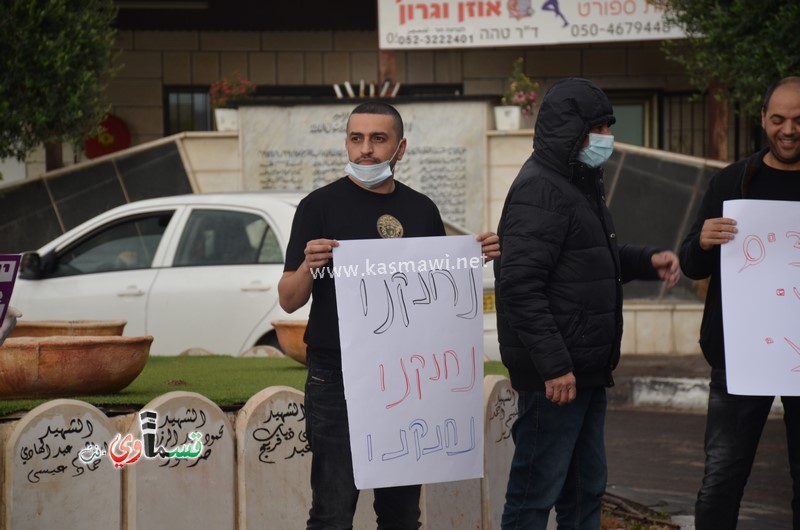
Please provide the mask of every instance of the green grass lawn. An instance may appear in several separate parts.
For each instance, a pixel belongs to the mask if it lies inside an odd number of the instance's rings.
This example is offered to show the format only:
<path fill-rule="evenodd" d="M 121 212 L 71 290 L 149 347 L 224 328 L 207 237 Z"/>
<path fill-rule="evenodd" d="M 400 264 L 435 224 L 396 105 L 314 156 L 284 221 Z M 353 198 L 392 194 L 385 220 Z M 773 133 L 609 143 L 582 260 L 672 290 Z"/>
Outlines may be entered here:
<path fill-rule="evenodd" d="M 109 411 L 124 410 L 136 411 L 157 396 L 173 391 L 195 392 L 204 395 L 224 409 L 240 407 L 252 396 L 267 387 L 281 385 L 303 390 L 306 374 L 306 367 L 288 358 L 237 358 L 222 356 L 190 357 L 151 357 L 141 374 L 126 388 L 117 394 L 68 397 L 84 401 Z M 25 400 L 0 400 L 0 417 L 29 410 L 49 400 L 47 399 Z M 507 371 L 500 362 L 493 361 L 484 364 L 485 375 L 496 374 L 507 376 Z"/>

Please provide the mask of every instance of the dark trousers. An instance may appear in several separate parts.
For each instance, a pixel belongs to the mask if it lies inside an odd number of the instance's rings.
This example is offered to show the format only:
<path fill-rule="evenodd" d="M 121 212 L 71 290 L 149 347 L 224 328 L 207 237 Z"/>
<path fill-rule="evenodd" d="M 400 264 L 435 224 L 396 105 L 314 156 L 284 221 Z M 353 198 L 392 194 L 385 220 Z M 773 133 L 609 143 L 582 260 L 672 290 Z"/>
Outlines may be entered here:
<path fill-rule="evenodd" d="M 605 388 L 579 389 L 576 400 L 564 406 L 554 404 L 546 399 L 544 392 L 520 392 L 518 401 L 519 415 L 511 430 L 515 445 L 501 526 L 503 530 L 545 530 L 551 507 L 556 506 L 558 528 L 596 530 L 600 527 L 601 499 L 606 487 L 607 468 L 604 444 L 604 425 L 607 401 Z"/>
<path fill-rule="evenodd" d="M 359 492 L 354 483 L 346 405 L 341 371 L 309 368 L 305 391 L 306 429 L 312 454 L 311 484 L 312 488 L 312 503 L 306 530 L 343 530 L 352 528 Z M 417 485 L 374 489 L 374 505 L 378 530 L 410 530 L 419 528 L 420 509 L 419 504 L 421 487 Z"/>
<path fill-rule="evenodd" d="M 773 396 L 748 396 L 732 395 L 727 392 L 725 369 L 712 369 L 705 439 L 705 472 L 702 485 L 698 493 L 695 511 L 695 523 L 697 530 L 724 530 L 736 528 L 740 505 L 745 485 L 749 477 L 760 438 L 774 400 Z M 800 397 L 783 397 L 784 418 L 787 434 L 790 473 L 793 481 L 793 496 L 792 505 L 794 530 L 800 530 Z"/>

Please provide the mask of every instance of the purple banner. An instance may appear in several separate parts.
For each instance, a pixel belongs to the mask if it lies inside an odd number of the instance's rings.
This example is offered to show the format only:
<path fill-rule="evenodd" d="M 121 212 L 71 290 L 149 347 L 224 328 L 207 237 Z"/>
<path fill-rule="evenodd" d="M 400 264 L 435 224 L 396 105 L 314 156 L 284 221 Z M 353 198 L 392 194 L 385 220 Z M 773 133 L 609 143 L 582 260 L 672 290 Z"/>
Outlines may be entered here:
<path fill-rule="evenodd" d="M 11 297 L 19 268 L 21 256 L 17 254 L 0 254 L 0 323 L 2 323 L 5 317 Z"/>

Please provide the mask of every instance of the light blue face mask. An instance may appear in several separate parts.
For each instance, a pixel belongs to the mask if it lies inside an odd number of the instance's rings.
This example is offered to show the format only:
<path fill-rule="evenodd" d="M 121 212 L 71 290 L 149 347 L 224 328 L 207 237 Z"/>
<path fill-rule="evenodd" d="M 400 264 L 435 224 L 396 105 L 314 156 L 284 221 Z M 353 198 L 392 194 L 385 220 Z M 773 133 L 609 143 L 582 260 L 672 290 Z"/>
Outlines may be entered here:
<path fill-rule="evenodd" d="M 577 159 L 587 166 L 595 168 L 599 167 L 608 160 L 613 152 L 614 144 L 614 136 L 593 133 L 589 133 L 589 144 L 584 148 L 579 151 Z"/>
<path fill-rule="evenodd" d="M 399 150 L 400 144 L 398 144 L 397 148 L 392 156 L 389 160 L 376 164 L 363 165 L 348 161 L 344 169 L 345 174 L 349 175 L 368 188 L 373 189 L 379 186 L 394 174 L 391 167 L 391 163 Z"/>

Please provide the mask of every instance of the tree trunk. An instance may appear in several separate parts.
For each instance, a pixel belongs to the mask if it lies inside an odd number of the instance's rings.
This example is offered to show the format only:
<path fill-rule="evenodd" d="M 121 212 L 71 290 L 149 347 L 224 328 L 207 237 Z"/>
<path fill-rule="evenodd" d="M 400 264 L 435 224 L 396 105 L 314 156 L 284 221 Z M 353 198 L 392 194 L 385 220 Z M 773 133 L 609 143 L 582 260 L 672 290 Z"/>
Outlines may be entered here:
<path fill-rule="evenodd" d="M 45 170 L 49 172 L 50 171 L 64 167 L 63 161 L 62 144 L 59 142 L 47 142 L 45 145 Z"/>
<path fill-rule="evenodd" d="M 709 87 L 708 102 L 708 131 L 709 135 L 708 142 L 708 158 L 725 162 L 728 162 L 728 140 L 729 118 L 729 106 L 726 99 L 718 100 L 717 96 L 725 94 L 725 88 L 715 79 Z"/>

